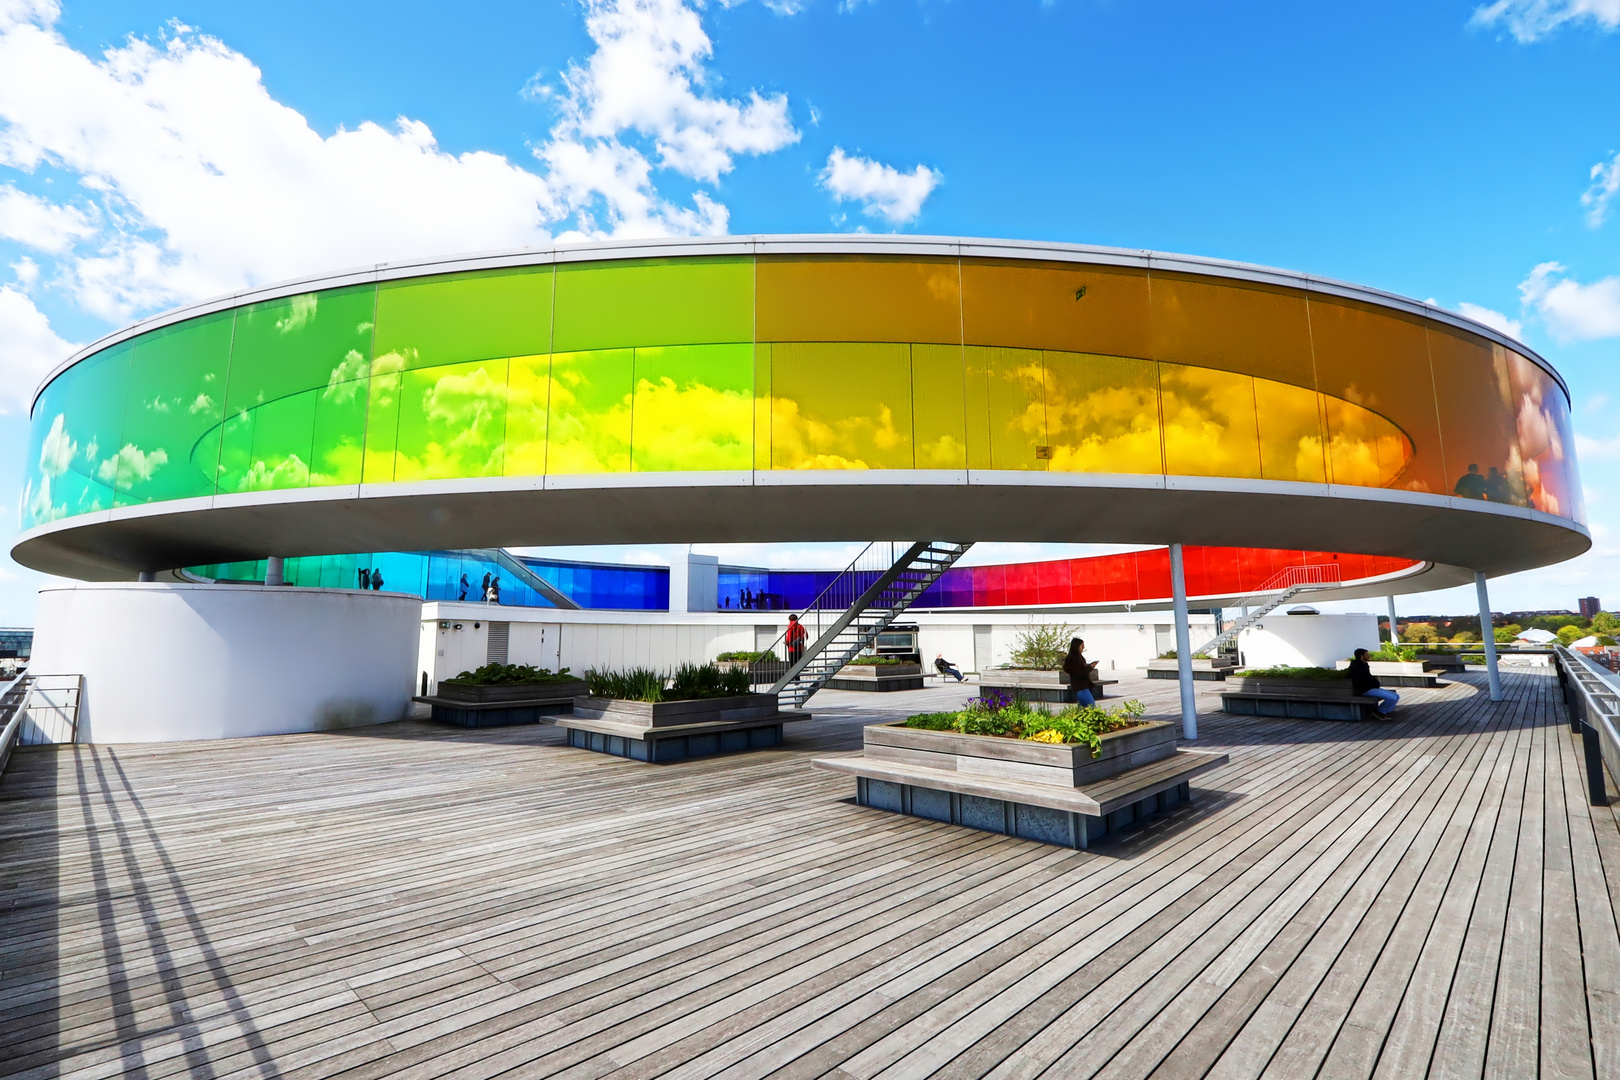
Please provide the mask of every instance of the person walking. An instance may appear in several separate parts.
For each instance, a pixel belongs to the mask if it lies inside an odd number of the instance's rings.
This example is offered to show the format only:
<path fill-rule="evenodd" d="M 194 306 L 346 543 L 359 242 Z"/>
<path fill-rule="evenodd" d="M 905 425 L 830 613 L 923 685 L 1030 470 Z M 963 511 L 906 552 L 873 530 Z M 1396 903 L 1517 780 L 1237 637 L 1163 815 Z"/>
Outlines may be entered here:
<path fill-rule="evenodd" d="M 1091 679 L 1091 668 L 1083 653 L 1084 643 L 1082 639 L 1073 638 L 1061 669 L 1067 677 L 1070 691 L 1076 703 L 1088 706 L 1095 706 L 1094 685 Z"/>
<path fill-rule="evenodd" d="M 1371 674 L 1368 659 L 1369 653 L 1366 648 L 1356 649 L 1353 658 L 1348 666 L 1348 671 L 1352 690 L 1355 694 L 1374 698 L 1379 701 L 1378 710 L 1379 717 L 1392 716 L 1399 699 L 1398 693 L 1382 687 L 1380 681 Z"/>
<path fill-rule="evenodd" d="M 358 585 L 359 589 L 368 591 L 371 587 L 371 573 L 369 568 L 361 568 L 357 571 Z"/>
<path fill-rule="evenodd" d="M 383 588 L 384 578 L 381 569 L 377 568 L 371 573 L 372 591 L 379 591 Z"/>
<path fill-rule="evenodd" d="M 806 646 L 807 632 L 799 620 L 797 614 L 789 615 L 789 624 L 785 636 L 785 643 L 789 667 L 797 663 L 802 656 Z"/>
<path fill-rule="evenodd" d="M 959 683 L 964 681 L 964 675 L 953 665 L 944 659 L 942 653 L 937 655 L 934 664 L 936 670 L 942 677 L 949 676 L 954 677 Z"/>
<path fill-rule="evenodd" d="M 470 588 L 470 582 L 466 574 L 464 573 L 460 575 L 459 589 L 460 589 L 458 600 L 465 601 L 468 592 Z"/>

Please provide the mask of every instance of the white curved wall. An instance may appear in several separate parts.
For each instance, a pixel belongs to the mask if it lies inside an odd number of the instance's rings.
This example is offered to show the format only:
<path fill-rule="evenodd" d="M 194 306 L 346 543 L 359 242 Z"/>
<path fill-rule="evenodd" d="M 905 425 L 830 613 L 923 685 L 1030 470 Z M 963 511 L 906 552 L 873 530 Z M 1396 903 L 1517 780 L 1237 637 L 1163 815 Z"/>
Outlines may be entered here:
<path fill-rule="evenodd" d="M 412 692 L 422 604 L 414 595 L 331 589 L 155 583 L 89 583 L 41 589 L 31 670 L 40 674 L 83 674 L 86 679 L 80 718 L 79 741 L 104 743 L 190 740 L 327 730 L 397 720 L 406 714 Z"/>

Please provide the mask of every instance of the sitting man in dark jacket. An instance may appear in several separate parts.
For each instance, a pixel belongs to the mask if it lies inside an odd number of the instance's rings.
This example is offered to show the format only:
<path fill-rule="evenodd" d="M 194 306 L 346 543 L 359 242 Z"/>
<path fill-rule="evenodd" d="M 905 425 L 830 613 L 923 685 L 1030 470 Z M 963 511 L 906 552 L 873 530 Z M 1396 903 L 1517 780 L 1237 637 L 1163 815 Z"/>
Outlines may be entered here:
<path fill-rule="evenodd" d="M 1391 716 L 1399 700 L 1398 694 L 1394 691 L 1382 688 L 1379 680 L 1371 674 L 1368 659 L 1368 649 L 1356 649 L 1348 668 L 1348 672 L 1353 692 L 1359 695 L 1375 698 L 1379 701 L 1378 712 L 1381 717 Z"/>
<path fill-rule="evenodd" d="M 936 670 L 942 677 L 947 676 L 953 677 L 959 682 L 964 681 L 964 675 L 953 665 L 944 659 L 942 654 L 937 654 L 934 663 Z"/>

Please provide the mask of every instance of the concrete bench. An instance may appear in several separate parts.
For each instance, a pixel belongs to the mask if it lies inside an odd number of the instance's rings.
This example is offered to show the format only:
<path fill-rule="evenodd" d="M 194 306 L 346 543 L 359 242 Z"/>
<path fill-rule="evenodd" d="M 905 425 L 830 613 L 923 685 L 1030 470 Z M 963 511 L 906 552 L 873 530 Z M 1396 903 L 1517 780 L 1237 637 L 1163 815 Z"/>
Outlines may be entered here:
<path fill-rule="evenodd" d="M 1379 702 L 1374 698 L 1358 695 L 1312 695 L 1302 692 L 1289 694 L 1233 691 L 1222 693 L 1222 709 L 1229 714 L 1282 717 L 1294 719 L 1311 719 L 1356 721 L 1380 718 L 1377 712 Z"/>

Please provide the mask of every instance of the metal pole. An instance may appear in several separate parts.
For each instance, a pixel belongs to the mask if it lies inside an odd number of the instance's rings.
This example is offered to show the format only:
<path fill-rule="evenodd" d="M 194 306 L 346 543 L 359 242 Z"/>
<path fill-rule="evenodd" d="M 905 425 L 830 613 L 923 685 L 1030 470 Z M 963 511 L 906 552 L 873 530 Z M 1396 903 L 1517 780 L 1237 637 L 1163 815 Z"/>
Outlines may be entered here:
<path fill-rule="evenodd" d="M 1476 571 L 1475 579 L 1481 622 L 1481 635 L 1487 669 L 1490 699 L 1495 703 L 1503 700 L 1494 635 L 1494 630 L 1485 573 Z"/>
<path fill-rule="evenodd" d="M 1395 603 L 1395 599 L 1393 595 L 1388 596 L 1388 614 L 1390 629 L 1390 638 L 1392 646 L 1399 644 Z"/>
<path fill-rule="evenodd" d="M 1180 698 L 1184 738 L 1191 740 L 1197 739 L 1197 721 L 1192 662 L 1188 608 L 1184 575 L 1183 550 L 1181 543 L 1172 543 L 1170 549 L 1172 587 Z"/>

